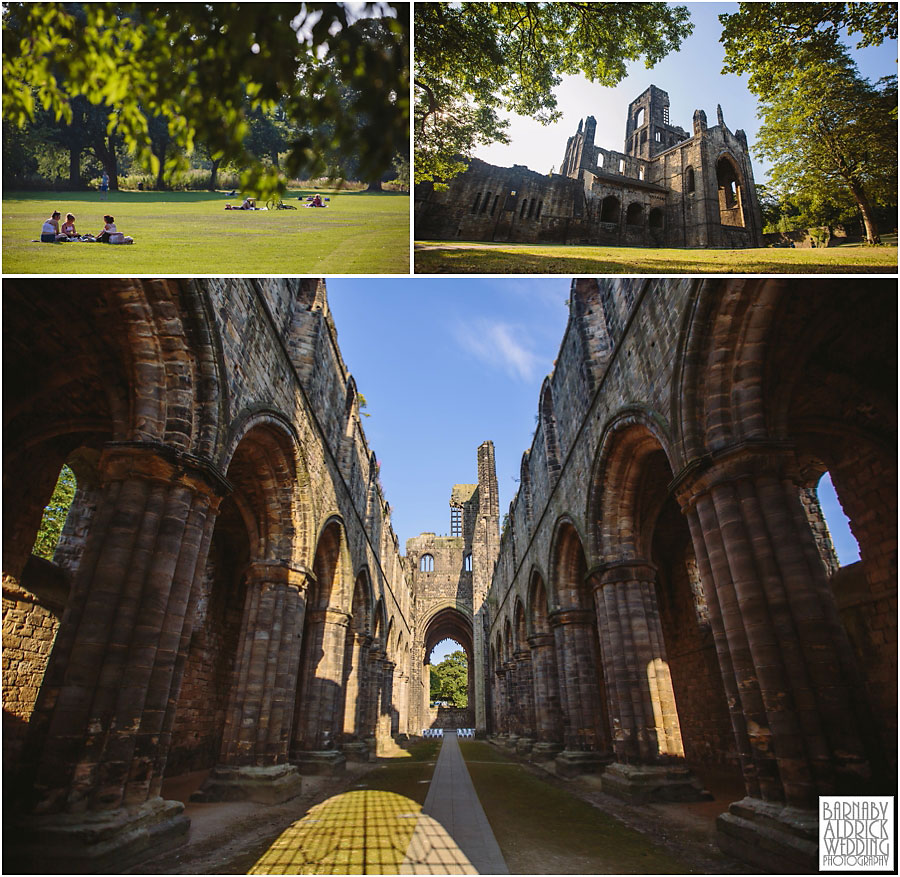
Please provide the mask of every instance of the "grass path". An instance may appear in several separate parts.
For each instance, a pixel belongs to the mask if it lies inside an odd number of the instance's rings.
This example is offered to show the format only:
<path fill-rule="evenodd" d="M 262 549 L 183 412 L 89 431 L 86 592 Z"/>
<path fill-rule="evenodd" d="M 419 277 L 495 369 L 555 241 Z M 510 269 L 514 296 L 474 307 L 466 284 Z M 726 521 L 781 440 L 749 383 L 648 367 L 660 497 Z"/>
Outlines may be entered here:
<path fill-rule="evenodd" d="M 764 273 L 782 274 L 793 273 L 897 273 L 898 261 L 897 240 L 894 234 L 887 245 L 878 247 L 847 245 L 825 249 L 792 249 L 770 248 L 737 250 L 661 249 L 579 246 L 552 246 L 466 242 L 416 241 L 414 259 L 416 273 L 468 273 L 597 274 Z"/>
<path fill-rule="evenodd" d="M 511 874 L 618 874 L 631 873 L 644 874 L 689 873 L 688 867 L 640 834 L 566 791 L 541 780 L 495 747 L 481 741 L 460 741 L 460 747 L 473 783 Z"/>
<path fill-rule="evenodd" d="M 409 273 L 409 195 L 399 193 L 332 192 L 329 208 L 247 212 L 224 210 L 224 203 L 240 203 L 241 198 L 206 192 L 111 192 L 107 201 L 100 201 L 97 193 L 40 193 L 6 192 L 3 201 L 2 269 L 4 273 L 105 274 L 120 276 L 189 274 L 194 275 L 392 273 Z M 42 223 L 54 208 L 75 214 L 78 233 L 97 233 L 103 226 L 102 214 L 111 212 L 120 231 L 135 238 L 133 247 L 90 244 L 42 244 L 30 242 L 40 237 Z M 285 196 L 285 203 L 300 206 L 297 196 L 313 193 L 296 189 Z"/>

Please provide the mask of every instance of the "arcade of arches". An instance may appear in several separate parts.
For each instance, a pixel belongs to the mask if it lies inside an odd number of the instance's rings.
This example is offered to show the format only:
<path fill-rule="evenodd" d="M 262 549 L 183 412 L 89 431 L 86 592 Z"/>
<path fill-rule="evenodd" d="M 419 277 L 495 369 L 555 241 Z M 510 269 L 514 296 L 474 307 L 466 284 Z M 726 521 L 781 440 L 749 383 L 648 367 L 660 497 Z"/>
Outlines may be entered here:
<path fill-rule="evenodd" d="M 355 383 L 342 359 L 322 280 L 17 280 L 4 282 L 4 408 L 4 788 L 7 829 L 22 860 L 47 872 L 117 869 L 184 842 L 189 826 L 182 803 L 161 797 L 163 780 L 193 771 L 208 771 L 196 799 L 279 803 L 296 795 L 307 775 L 338 773 L 349 760 L 366 761 L 433 722 L 428 701 L 427 656 L 441 639 L 457 640 L 468 658 L 471 725 L 504 747 L 565 777 L 597 773 L 604 791 L 634 802 L 693 800 L 718 776 L 744 788 L 717 820 L 721 847 L 752 865 L 778 871 L 807 871 L 815 861 L 818 794 L 892 793 L 896 787 L 896 288 L 880 280 L 575 280 L 571 286 L 569 328 L 537 404 L 538 422 L 501 535 L 493 445 L 477 448 L 477 483 L 452 486 L 452 537 L 423 533 L 400 548 L 362 426 Z M 65 463 L 75 472 L 77 490 L 51 563 L 31 554 L 43 510 Z M 827 471 L 859 544 L 860 562 L 840 567 L 814 489 Z M 727 203 L 727 168 L 719 176 Z"/>

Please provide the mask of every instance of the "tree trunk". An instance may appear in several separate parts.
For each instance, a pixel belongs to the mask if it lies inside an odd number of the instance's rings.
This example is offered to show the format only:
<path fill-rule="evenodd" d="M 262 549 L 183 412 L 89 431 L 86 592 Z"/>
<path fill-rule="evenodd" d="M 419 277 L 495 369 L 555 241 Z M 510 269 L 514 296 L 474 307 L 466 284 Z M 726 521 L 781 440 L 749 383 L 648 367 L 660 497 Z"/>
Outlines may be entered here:
<path fill-rule="evenodd" d="M 862 186 L 855 178 L 850 178 L 849 184 L 854 197 L 856 200 L 862 216 L 868 243 L 873 244 L 880 244 L 881 240 L 875 216 L 870 202 Z"/>
<path fill-rule="evenodd" d="M 217 176 L 221 160 L 222 159 L 213 159 L 209 182 L 208 186 L 208 190 L 213 191 L 217 190 Z"/>
<path fill-rule="evenodd" d="M 377 181 L 369 182 L 366 191 L 369 192 L 383 192 L 382 184 L 380 180 Z"/>

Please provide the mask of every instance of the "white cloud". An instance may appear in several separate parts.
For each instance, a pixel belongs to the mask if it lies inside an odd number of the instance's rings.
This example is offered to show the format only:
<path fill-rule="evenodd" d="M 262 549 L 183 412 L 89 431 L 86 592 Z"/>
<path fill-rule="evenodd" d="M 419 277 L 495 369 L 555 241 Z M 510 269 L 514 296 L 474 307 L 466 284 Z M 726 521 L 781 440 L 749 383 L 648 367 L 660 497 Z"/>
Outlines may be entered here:
<path fill-rule="evenodd" d="M 490 367 L 503 370 L 510 376 L 527 382 L 533 379 L 540 365 L 540 360 L 531 349 L 530 341 L 520 326 L 502 322 L 483 319 L 468 323 L 464 326 L 457 326 L 455 332 L 458 341 L 464 349 Z"/>

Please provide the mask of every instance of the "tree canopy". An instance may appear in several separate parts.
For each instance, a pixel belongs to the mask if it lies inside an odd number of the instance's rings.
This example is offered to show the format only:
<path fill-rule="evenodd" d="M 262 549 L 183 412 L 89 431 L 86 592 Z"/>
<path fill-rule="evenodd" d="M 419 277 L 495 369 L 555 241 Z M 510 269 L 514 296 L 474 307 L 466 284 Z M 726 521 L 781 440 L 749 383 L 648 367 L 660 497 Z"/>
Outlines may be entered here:
<path fill-rule="evenodd" d="M 151 120 L 165 118 L 173 147 L 164 161 L 176 170 L 200 140 L 210 155 L 246 167 L 245 186 L 265 194 L 282 187 L 278 170 L 266 167 L 247 147 L 251 116 L 278 108 L 295 123 L 284 169 L 289 176 L 314 175 L 330 170 L 327 159 L 336 149 L 356 156 L 362 179 L 378 179 L 390 166 L 396 154 L 408 152 L 409 92 L 409 5 L 366 2 L 364 14 L 377 17 L 355 19 L 344 5 L 333 3 L 213 3 L 209 4 L 105 3 L 4 4 L 3 17 L 3 116 L 18 127 L 34 121 L 38 106 L 66 125 L 72 122 L 72 100 L 83 95 L 92 105 L 105 107 L 108 131 L 117 133 L 145 166 L 157 173 L 160 160 L 153 147 Z"/>
<path fill-rule="evenodd" d="M 604 85 L 613 86 L 626 76 L 626 62 L 643 58 L 649 68 L 679 46 L 692 29 L 687 8 L 658 3 L 603 3 L 581 2 L 532 3 L 511 2 L 466 4 L 426 3 L 416 4 L 415 101 L 415 181 L 446 181 L 463 170 L 476 145 L 508 141 L 502 110 L 532 116 L 544 125 L 560 118 L 554 91 L 563 74 L 581 74 Z"/>
<path fill-rule="evenodd" d="M 876 214 L 878 205 L 897 204 L 897 77 L 886 77 L 874 85 L 861 76 L 842 41 L 842 31 L 858 36 L 857 47 L 876 45 L 897 35 L 897 6 L 890 3 L 741 3 L 737 13 L 720 16 L 726 53 L 724 72 L 749 73 L 749 87 L 758 99 L 761 124 L 755 152 L 772 160 L 771 184 L 774 192 L 786 201 L 803 202 L 805 215 L 831 216 L 840 213 L 850 198 L 859 210 L 870 243 L 879 242 Z"/>
<path fill-rule="evenodd" d="M 724 73 L 749 74 L 749 88 L 756 97 L 763 97 L 797 67 L 810 62 L 815 63 L 832 56 L 844 30 L 858 48 L 880 45 L 884 39 L 897 39 L 897 6 L 893 3 L 867 2 L 834 3 L 824 2 L 741 2 L 737 13 L 719 15 L 723 30 L 721 39 L 726 51 Z"/>
<path fill-rule="evenodd" d="M 461 650 L 456 650 L 448 655 L 444 660 L 430 668 L 430 697 L 432 701 L 437 700 L 449 701 L 453 707 L 464 708 L 468 705 L 468 671 L 466 653 Z"/>

